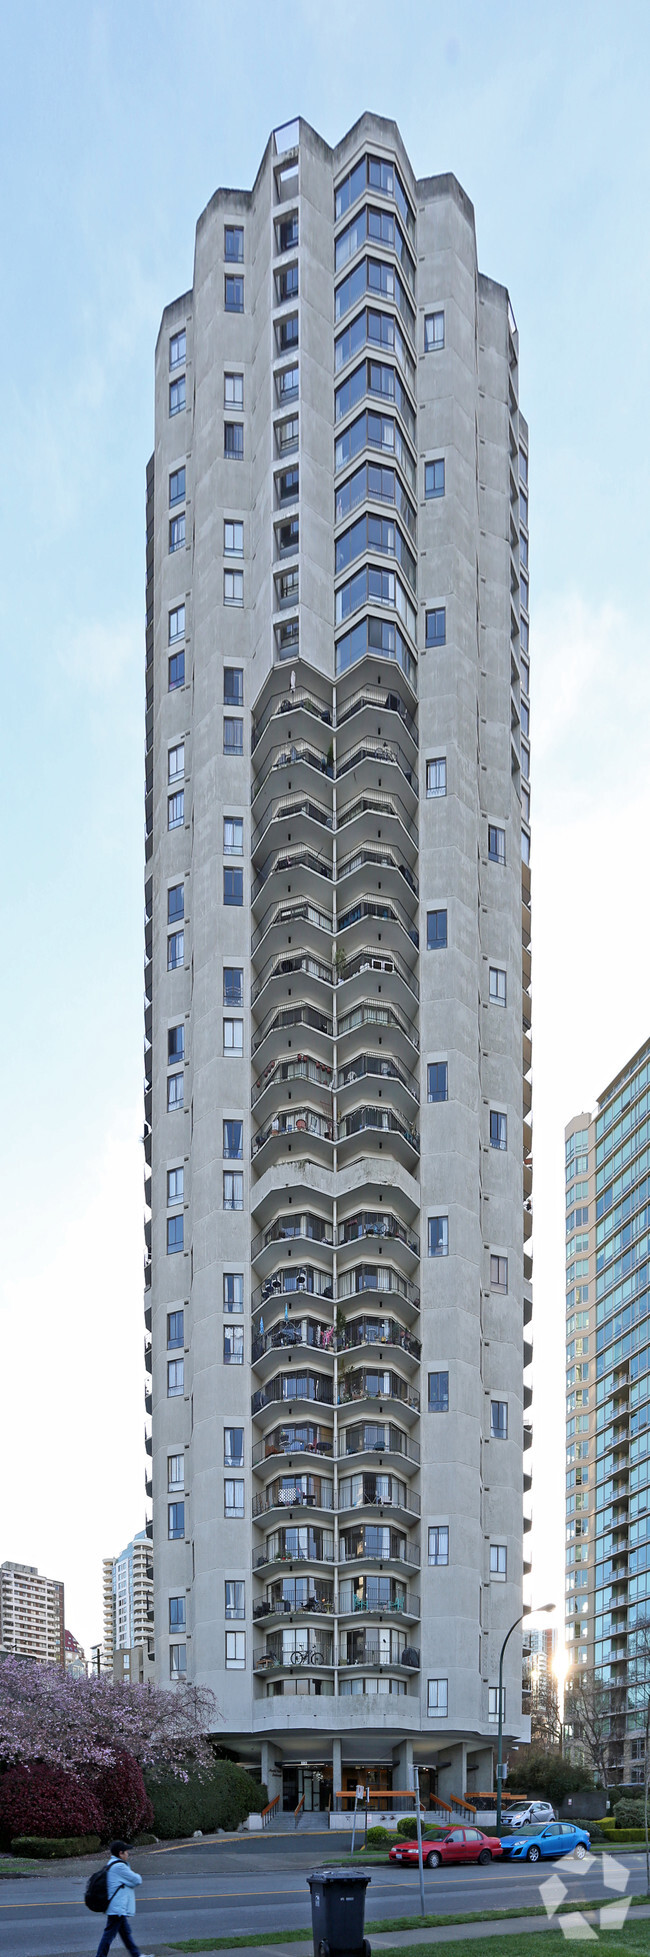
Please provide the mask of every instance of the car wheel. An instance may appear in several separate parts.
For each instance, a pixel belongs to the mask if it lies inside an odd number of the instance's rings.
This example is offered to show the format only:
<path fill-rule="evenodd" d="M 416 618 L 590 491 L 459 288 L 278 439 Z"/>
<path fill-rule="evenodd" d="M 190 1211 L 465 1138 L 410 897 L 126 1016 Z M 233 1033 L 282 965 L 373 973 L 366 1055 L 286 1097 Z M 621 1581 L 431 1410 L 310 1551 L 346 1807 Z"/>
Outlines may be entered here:
<path fill-rule="evenodd" d="M 478 1859 L 478 1864 L 483 1866 L 491 1863 L 492 1859 L 491 1852 L 487 1849 L 483 1849 L 479 1854 Z"/>
<path fill-rule="evenodd" d="M 574 1852 L 574 1859 L 580 1860 L 585 1858 L 587 1851 L 585 1845 L 581 1843 L 576 1845 Z"/>
<path fill-rule="evenodd" d="M 426 1866 L 429 1868 L 435 1868 L 441 1865 L 441 1856 L 439 1852 L 433 1851 L 426 1856 Z"/>
<path fill-rule="evenodd" d="M 531 1862 L 537 1863 L 540 1858 L 540 1848 L 533 1843 L 528 1850 L 526 1859 Z"/>

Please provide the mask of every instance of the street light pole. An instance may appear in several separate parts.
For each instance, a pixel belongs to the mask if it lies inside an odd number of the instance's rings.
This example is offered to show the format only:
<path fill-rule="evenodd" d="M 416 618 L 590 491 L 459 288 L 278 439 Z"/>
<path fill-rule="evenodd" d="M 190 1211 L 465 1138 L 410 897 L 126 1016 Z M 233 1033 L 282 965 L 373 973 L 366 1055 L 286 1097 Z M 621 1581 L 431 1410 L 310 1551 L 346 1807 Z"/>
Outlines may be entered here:
<path fill-rule="evenodd" d="M 502 1819 L 502 1763 L 503 1741 L 503 1663 L 505 1651 L 510 1638 L 525 1616 L 552 1612 L 556 1606 L 552 1603 L 542 1607 L 533 1614 L 530 1606 L 524 1606 L 521 1613 L 511 1626 L 502 1643 L 499 1662 L 498 1687 L 498 1740 L 496 1825 L 497 1833 L 501 1831 Z"/>

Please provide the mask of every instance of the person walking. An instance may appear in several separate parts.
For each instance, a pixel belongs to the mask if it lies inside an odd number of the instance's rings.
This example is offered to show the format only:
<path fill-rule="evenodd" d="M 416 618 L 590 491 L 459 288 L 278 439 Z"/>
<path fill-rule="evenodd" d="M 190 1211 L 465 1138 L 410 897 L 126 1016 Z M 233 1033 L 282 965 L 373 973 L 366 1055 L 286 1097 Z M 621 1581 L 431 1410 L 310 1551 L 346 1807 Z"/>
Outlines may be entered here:
<path fill-rule="evenodd" d="M 107 1878 L 108 1903 L 106 1924 L 95 1957 L 106 1957 L 114 1939 L 118 1934 L 131 1957 L 145 1957 L 145 1953 L 140 1953 L 131 1933 L 129 1918 L 135 1916 L 135 1888 L 142 1883 L 142 1877 L 129 1867 L 129 1844 L 119 1840 L 112 1843 L 106 1874 Z"/>

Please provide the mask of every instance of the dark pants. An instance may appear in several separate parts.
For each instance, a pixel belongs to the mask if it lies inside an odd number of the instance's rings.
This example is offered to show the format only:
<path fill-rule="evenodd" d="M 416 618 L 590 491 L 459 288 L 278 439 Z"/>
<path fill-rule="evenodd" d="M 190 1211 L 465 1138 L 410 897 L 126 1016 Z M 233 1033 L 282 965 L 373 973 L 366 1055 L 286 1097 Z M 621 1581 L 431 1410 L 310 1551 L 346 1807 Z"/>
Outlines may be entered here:
<path fill-rule="evenodd" d="M 118 1933 L 131 1957 L 140 1957 L 140 1953 L 132 1937 L 127 1916 L 109 1915 L 97 1950 L 96 1957 L 106 1957 L 112 1943 Z"/>

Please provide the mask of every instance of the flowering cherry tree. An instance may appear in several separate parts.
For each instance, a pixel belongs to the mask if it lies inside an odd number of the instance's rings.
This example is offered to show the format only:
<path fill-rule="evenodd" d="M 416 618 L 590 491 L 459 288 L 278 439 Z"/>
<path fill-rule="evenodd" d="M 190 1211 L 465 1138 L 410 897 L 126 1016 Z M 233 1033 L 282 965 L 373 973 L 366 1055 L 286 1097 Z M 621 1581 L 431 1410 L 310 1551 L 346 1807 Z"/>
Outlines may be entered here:
<path fill-rule="evenodd" d="M 212 1691 L 184 1682 L 167 1691 L 148 1683 L 139 1685 L 115 1683 L 107 1676 L 77 1678 L 56 1669 L 9 1657 L 0 1664 L 0 1771 L 15 1765 L 46 1762 L 87 1780 L 103 1768 L 112 1768 L 124 1752 L 130 1753 L 142 1767 L 186 1776 L 186 1762 L 199 1771 L 213 1766 L 214 1754 L 208 1736 L 220 1716 Z"/>

